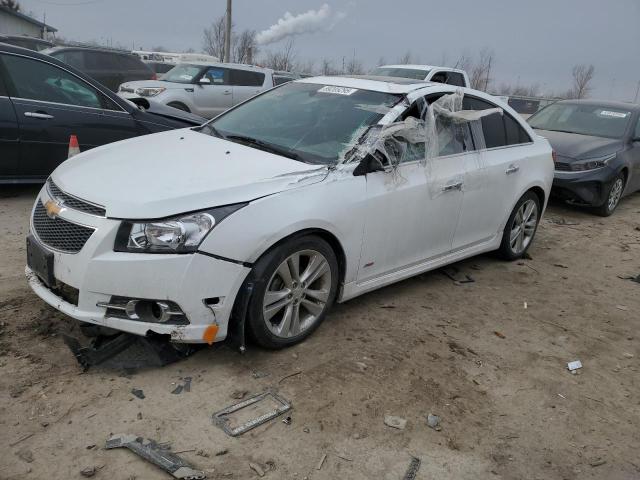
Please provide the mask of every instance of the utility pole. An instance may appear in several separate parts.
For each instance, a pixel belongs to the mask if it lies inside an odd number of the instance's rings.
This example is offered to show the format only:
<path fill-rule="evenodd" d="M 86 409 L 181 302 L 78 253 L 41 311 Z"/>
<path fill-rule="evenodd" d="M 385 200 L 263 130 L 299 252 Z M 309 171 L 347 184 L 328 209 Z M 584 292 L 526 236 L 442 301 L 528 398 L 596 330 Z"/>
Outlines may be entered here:
<path fill-rule="evenodd" d="M 231 33 L 232 23 L 232 0 L 227 0 L 226 21 L 225 33 L 224 42 L 224 56 L 223 61 L 227 63 L 230 62 Z"/>
<path fill-rule="evenodd" d="M 638 99 L 638 97 L 640 90 L 640 81 L 638 81 L 638 82 L 634 99 L 634 103 L 637 103 Z"/>

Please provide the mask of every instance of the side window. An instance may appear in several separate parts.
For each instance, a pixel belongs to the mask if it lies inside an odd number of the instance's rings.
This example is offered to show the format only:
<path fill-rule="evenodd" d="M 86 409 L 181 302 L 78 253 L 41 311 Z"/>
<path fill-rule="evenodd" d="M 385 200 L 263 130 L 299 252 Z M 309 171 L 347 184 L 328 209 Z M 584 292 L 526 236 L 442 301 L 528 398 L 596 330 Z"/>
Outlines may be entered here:
<path fill-rule="evenodd" d="M 264 82 L 265 77 L 264 73 L 257 72 L 244 70 L 231 70 L 231 85 L 238 86 L 262 86 Z"/>
<path fill-rule="evenodd" d="M 459 86 L 464 87 L 465 85 L 464 78 L 462 74 L 461 73 L 453 72 L 448 72 L 448 78 L 447 83 L 455 86 Z"/>
<path fill-rule="evenodd" d="M 436 72 L 431 78 L 429 81 L 433 82 L 442 83 L 446 83 L 447 81 L 447 77 L 446 72 Z"/>
<path fill-rule="evenodd" d="M 118 62 L 118 55 L 105 52 L 95 52 L 85 51 L 84 53 L 85 63 L 87 68 L 93 70 L 120 70 L 121 66 Z"/>
<path fill-rule="evenodd" d="M 507 145 L 512 145 L 517 144 L 528 143 L 532 141 L 528 134 L 512 116 L 506 112 L 503 112 L 503 118 L 505 125 Z"/>
<path fill-rule="evenodd" d="M 146 70 L 145 66 L 138 58 L 131 55 L 121 55 L 117 57 L 122 68 L 130 71 L 134 70 L 135 71 Z"/>
<path fill-rule="evenodd" d="M 274 86 L 276 86 L 293 81 L 293 78 L 284 76 L 273 76 L 273 80 Z"/>
<path fill-rule="evenodd" d="M 228 77 L 228 70 L 223 68 L 217 67 L 211 67 L 204 73 L 203 77 L 208 78 L 212 85 L 229 85 L 230 83 Z"/>
<path fill-rule="evenodd" d="M 102 108 L 98 92 L 78 78 L 63 70 L 50 64 L 36 60 L 11 55 L 7 55 L 3 59 L 15 92 L 15 96 L 26 99 L 97 108 Z"/>
<path fill-rule="evenodd" d="M 481 123 L 485 141 L 486 148 L 493 148 L 507 145 L 507 141 L 504 121 L 502 115 L 497 113 L 482 118 Z M 495 108 L 495 106 L 485 101 L 472 97 L 465 96 L 463 102 L 463 109 L 474 110 L 482 110 Z"/>
<path fill-rule="evenodd" d="M 53 54 L 54 58 L 55 58 L 75 68 L 80 69 L 84 68 L 83 52 L 75 50 L 66 51 L 58 52 Z"/>

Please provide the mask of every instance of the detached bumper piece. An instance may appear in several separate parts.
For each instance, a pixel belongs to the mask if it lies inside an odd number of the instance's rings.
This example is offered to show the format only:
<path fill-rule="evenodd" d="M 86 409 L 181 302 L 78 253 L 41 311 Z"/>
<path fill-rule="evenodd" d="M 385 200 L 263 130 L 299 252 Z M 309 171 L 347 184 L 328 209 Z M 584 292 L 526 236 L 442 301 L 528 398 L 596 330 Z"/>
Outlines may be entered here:
<path fill-rule="evenodd" d="M 240 435 L 278 417 L 292 408 L 290 403 L 272 391 L 266 391 L 266 392 L 256 395 L 236 404 L 223 409 L 213 414 L 212 419 L 213 423 L 230 436 L 235 437 Z M 230 426 L 231 416 L 248 407 L 253 406 L 261 402 L 265 402 L 270 404 L 265 413 L 260 414 L 256 417 L 236 426 Z"/>
<path fill-rule="evenodd" d="M 113 436 L 107 440 L 105 449 L 123 448 L 127 448 L 149 462 L 159 467 L 167 472 L 177 479 L 192 480 L 200 480 L 206 478 L 206 474 L 202 471 L 196 470 L 181 458 L 167 449 L 161 446 L 152 440 L 129 434 L 119 434 Z"/>

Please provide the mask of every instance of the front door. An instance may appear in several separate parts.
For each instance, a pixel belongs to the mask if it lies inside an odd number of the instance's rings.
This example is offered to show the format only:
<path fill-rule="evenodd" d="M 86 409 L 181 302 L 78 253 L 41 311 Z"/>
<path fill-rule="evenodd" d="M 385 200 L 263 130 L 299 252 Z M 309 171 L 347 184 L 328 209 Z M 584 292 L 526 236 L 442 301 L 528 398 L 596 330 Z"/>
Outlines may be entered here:
<path fill-rule="evenodd" d="M 194 103 L 199 112 L 193 112 L 208 118 L 212 118 L 229 109 L 233 104 L 233 92 L 231 84 L 230 86 L 229 70 L 221 67 L 210 67 L 202 75 L 194 87 Z"/>
<path fill-rule="evenodd" d="M 20 128 L 20 162 L 14 173 L 20 177 L 37 179 L 46 177 L 67 157 L 70 135 L 76 135 L 82 150 L 138 135 L 139 127 L 130 114 L 122 109 L 86 82 L 67 71 L 47 62 L 13 54 L 2 54 L 2 61 L 8 82 L 8 88 Z"/>
<path fill-rule="evenodd" d="M 0 69 L 0 181 L 14 175 L 19 163 L 20 146 L 19 141 L 19 126 L 15 110 L 6 90 L 2 77 L 2 72 Z"/>

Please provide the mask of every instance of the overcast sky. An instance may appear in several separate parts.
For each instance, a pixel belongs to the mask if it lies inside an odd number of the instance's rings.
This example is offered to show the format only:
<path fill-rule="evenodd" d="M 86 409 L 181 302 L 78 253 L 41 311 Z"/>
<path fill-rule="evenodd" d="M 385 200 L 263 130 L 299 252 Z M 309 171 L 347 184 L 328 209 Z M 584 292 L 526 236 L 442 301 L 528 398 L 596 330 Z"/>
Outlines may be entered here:
<path fill-rule="evenodd" d="M 477 54 L 484 46 L 494 51 L 494 66 L 491 77 L 495 83 L 539 84 L 545 92 L 564 91 L 570 87 L 572 65 L 589 62 L 595 66 L 592 97 L 629 101 L 633 100 L 640 77 L 640 0 L 459 0 L 455 1 L 405 0 L 234 0 L 234 22 L 236 29 L 266 30 L 288 11 L 293 15 L 320 9 L 325 2 L 330 6 L 330 17 L 321 31 L 296 36 L 295 47 L 298 60 L 332 58 L 339 67 L 343 58 L 355 55 L 368 68 L 373 67 L 381 57 L 391 64 L 408 50 L 422 63 L 454 63 L 461 53 Z M 46 13 L 47 23 L 57 28 L 62 37 L 82 41 L 95 40 L 146 49 L 160 45 L 172 50 L 202 49 L 202 30 L 225 11 L 226 0 L 20 0 L 24 12 L 32 11 L 41 20 Z M 282 40 L 262 48 L 276 50 L 287 40 Z"/>

